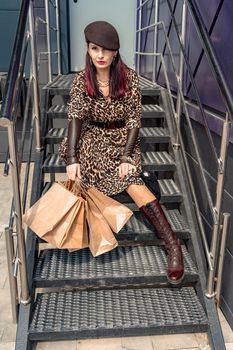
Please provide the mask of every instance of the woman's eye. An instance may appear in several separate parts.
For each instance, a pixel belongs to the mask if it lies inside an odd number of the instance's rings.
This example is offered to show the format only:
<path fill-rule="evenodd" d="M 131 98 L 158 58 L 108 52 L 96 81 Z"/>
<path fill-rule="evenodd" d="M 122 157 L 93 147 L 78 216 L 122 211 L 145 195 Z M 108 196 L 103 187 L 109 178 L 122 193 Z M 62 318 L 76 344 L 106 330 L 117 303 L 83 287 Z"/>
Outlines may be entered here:
<path fill-rule="evenodd" d="M 92 47 L 92 50 L 95 50 L 93 51 L 97 50 L 97 47 Z"/>

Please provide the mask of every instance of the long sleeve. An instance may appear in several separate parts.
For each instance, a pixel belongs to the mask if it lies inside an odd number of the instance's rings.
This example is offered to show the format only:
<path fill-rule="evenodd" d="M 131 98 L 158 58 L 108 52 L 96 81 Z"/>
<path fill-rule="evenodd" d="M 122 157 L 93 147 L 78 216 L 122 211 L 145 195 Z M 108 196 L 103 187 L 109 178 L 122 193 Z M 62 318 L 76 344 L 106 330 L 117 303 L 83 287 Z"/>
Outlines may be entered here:
<path fill-rule="evenodd" d="M 78 147 L 81 135 L 82 129 L 83 119 L 88 117 L 89 109 L 89 104 L 88 97 L 86 93 L 85 86 L 84 73 L 80 71 L 76 76 L 73 81 L 70 93 L 70 101 L 68 104 L 68 127 L 67 148 L 67 152 L 66 156 L 68 165 L 73 164 L 78 162 Z"/>
<path fill-rule="evenodd" d="M 77 118 L 75 118 L 69 121 L 68 129 L 67 146 L 67 163 L 68 165 L 76 163 L 78 163 L 77 150 L 78 144 L 80 139 L 82 127 L 82 120 Z"/>

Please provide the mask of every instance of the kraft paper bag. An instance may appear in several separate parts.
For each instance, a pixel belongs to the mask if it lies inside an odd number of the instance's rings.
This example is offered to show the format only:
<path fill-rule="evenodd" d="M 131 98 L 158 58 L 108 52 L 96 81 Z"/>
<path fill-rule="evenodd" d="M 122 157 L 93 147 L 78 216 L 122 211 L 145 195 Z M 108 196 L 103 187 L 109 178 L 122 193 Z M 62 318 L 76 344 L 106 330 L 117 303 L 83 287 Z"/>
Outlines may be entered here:
<path fill-rule="evenodd" d="M 109 197 L 93 187 L 89 187 L 87 191 L 87 194 L 92 200 L 98 208 L 110 226 L 113 231 L 113 232 L 118 233 L 125 224 L 133 214 L 133 213 L 129 208 L 115 200 Z"/>
<path fill-rule="evenodd" d="M 23 216 L 23 222 L 31 228 L 38 236 L 43 237 L 47 233 L 54 229 L 55 227 L 64 217 L 78 201 L 78 197 L 67 189 L 62 184 L 58 183 L 54 183 L 50 189 L 31 207 L 27 210 Z"/>
<path fill-rule="evenodd" d="M 88 237 L 86 221 L 85 212 L 85 203 L 84 199 L 80 197 L 77 202 L 63 218 L 55 227 L 54 229 L 44 235 L 43 239 L 55 246 L 61 249 L 65 249 L 66 248 L 70 250 L 75 250 L 88 247 Z"/>
<path fill-rule="evenodd" d="M 87 197 L 86 200 L 86 211 L 87 219 L 89 230 L 89 248 L 93 256 L 95 257 L 111 250 L 118 246 L 118 243 L 109 225 L 98 208 L 95 204 L 91 199 Z"/>

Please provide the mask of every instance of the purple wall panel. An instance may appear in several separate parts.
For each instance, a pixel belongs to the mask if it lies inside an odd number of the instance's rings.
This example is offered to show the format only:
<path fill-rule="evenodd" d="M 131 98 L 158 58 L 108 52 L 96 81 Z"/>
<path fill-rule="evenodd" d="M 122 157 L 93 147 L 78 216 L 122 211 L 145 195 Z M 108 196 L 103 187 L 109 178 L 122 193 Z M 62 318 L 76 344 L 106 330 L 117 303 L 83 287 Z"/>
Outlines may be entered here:
<path fill-rule="evenodd" d="M 233 93 L 233 84 L 231 83 L 233 78 L 233 71 L 231 67 L 232 66 L 233 58 L 232 48 L 230 47 L 232 40 L 230 37 L 233 27 L 232 19 L 233 13 L 233 2 L 230 0 L 225 0 L 213 30 L 211 38 L 216 54 L 225 77 L 231 87 L 232 95 Z M 221 96 L 217 83 L 213 75 L 206 56 L 204 55 L 199 66 L 196 78 L 198 89 L 202 102 L 206 105 L 220 111 L 225 111 L 224 105 Z M 201 45 L 191 18 L 189 18 L 189 30 L 187 38 L 187 50 L 191 66 L 194 70 L 195 67 L 201 52 Z M 210 7 L 207 2 L 197 0 L 198 5 L 208 31 L 209 30 L 218 7 L 220 0 L 213 0 Z M 196 99 L 192 89 L 188 95 L 191 98 Z M 189 84 L 189 80 L 186 76 L 186 89 Z"/>

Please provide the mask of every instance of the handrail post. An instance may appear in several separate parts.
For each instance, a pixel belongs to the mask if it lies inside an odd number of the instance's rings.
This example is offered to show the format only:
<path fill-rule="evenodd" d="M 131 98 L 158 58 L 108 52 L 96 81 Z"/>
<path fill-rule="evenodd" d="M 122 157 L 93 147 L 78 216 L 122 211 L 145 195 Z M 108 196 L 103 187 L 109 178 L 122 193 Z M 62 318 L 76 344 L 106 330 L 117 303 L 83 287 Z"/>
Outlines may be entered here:
<path fill-rule="evenodd" d="M 48 62 L 48 72 L 49 82 L 53 81 L 52 80 L 52 71 L 51 54 L 51 50 L 50 33 L 50 26 L 49 9 L 49 1 L 47 0 L 45 0 L 45 9 L 46 27 L 46 32 L 47 44 L 47 48 L 48 54 L 47 52 Z"/>
<path fill-rule="evenodd" d="M 221 236 L 221 243 L 219 257 L 218 269 L 216 287 L 216 301 L 218 306 L 220 306 L 220 298 L 222 283 L 222 276 L 224 261 L 225 252 L 226 242 L 228 232 L 230 221 L 230 213 L 223 213 L 223 220 Z"/>
<path fill-rule="evenodd" d="M 141 29 L 142 15 L 142 0 L 140 0 L 139 11 L 138 29 L 139 30 Z M 137 40 L 138 52 L 141 52 L 141 33 L 142 32 L 138 31 L 138 36 Z M 141 56 L 139 53 L 137 56 L 137 67 L 136 69 L 138 74 L 141 72 L 139 72 L 140 70 L 140 60 Z"/>
<path fill-rule="evenodd" d="M 8 272 L 10 288 L 11 300 L 12 316 L 14 324 L 15 323 L 17 323 L 18 315 L 18 306 L 19 302 L 18 293 L 17 278 L 18 277 L 14 276 L 13 269 L 14 258 L 15 254 L 14 249 L 14 245 L 12 233 L 12 228 L 7 227 L 6 229 L 5 227 L 5 240 L 6 244 L 7 258 Z"/>
<path fill-rule="evenodd" d="M 57 37 L 57 51 L 58 67 L 58 73 L 60 76 L 61 72 L 61 49 L 60 32 L 60 23 L 59 6 L 59 0 L 56 0 L 56 23 L 57 33 L 56 31 Z"/>
<path fill-rule="evenodd" d="M 184 47 L 185 47 L 186 32 L 187 9 L 187 5 L 185 0 L 183 1 L 182 14 L 182 22 L 181 37 L 181 41 Z M 179 74 L 178 78 L 181 88 L 181 90 L 183 90 L 184 66 L 184 55 L 183 57 L 181 46 L 180 48 L 179 67 Z M 177 124 L 179 129 L 180 129 L 180 121 L 182 110 L 181 95 L 178 90 L 177 96 L 176 111 Z M 177 133 L 176 137 L 176 141 L 174 145 L 175 147 L 179 147 L 179 137 Z"/>
<path fill-rule="evenodd" d="M 38 63 L 37 52 L 36 38 L 35 31 L 35 24 L 34 13 L 33 2 L 32 0 L 30 1 L 29 12 L 29 25 L 30 29 L 31 45 L 32 66 L 33 86 L 34 107 L 35 119 L 36 144 L 36 149 L 37 151 L 41 151 L 43 147 L 42 148 L 41 139 L 41 118 L 40 103 L 39 82 L 38 68 L 37 61 Z"/>
<path fill-rule="evenodd" d="M 216 189 L 216 199 L 215 203 L 216 221 L 213 226 L 211 245 L 210 252 L 210 256 L 212 263 L 213 268 L 209 271 L 207 284 L 206 295 L 209 299 L 215 296 L 214 288 L 215 284 L 215 277 L 217 265 L 217 258 L 219 248 L 220 234 L 219 230 L 220 230 L 221 211 L 222 205 L 222 199 L 224 187 L 225 173 L 226 163 L 227 157 L 227 153 L 229 138 L 229 123 L 228 112 L 226 115 L 226 120 L 224 121 L 222 133 L 221 144 L 218 173 Z"/>
<path fill-rule="evenodd" d="M 158 27 L 156 24 L 154 27 L 154 54 L 158 53 L 157 52 L 158 36 Z M 158 56 L 154 55 L 153 60 L 153 75 L 152 80 L 154 83 L 156 79 L 157 57 Z M 154 23 L 157 23 L 158 21 L 158 9 L 159 3 L 158 5 L 158 0 L 154 0 L 154 7 L 155 5 L 154 13 Z"/>
<path fill-rule="evenodd" d="M 20 190 L 20 185 L 19 168 L 17 150 L 16 141 L 16 137 L 15 124 L 11 123 L 8 127 L 8 138 L 9 146 L 10 158 L 12 173 L 12 179 L 14 199 L 14 214 L 16 222 L 18 250 L 19 254 L 19 262 L 21 289 L 21 295 L 20 302 L 24 304 L 29 304 L 30 300 L 29 290 L 27 277 L 26 258 L 25 238 L 24 231 L 22 225 L 22 208 Z"/>

